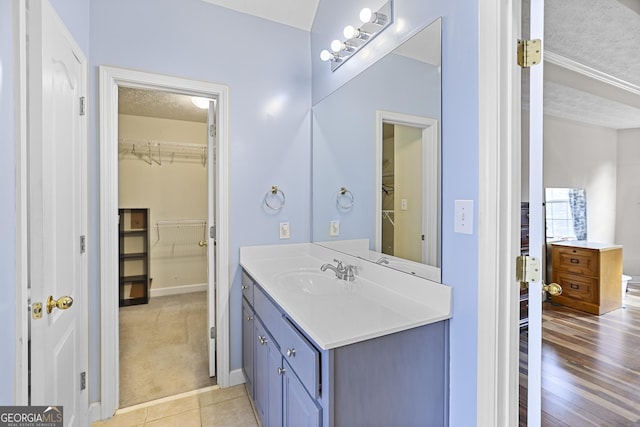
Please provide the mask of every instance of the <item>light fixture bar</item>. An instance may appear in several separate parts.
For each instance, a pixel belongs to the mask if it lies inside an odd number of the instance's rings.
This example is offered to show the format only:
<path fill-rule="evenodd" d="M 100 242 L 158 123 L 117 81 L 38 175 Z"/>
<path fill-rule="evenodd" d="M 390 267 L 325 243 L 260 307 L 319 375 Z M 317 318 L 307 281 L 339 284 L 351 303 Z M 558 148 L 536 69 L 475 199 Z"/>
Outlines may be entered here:
<path fill-rule="evenodd" d="M 366 8 L 362 9 L 360 13 L 360 23 L 356 26 L 348 25 L 344 30 L 343 35 L 346 40 L 334 40 L 331 44 L 330 49 L 326 49 L 321 52 L 320 56 L 323 61 L 329 61 L 333 72 L 366 45 L 385 29 L 393 23 L 393 0 L 389 0 L 376 11 Z"/>

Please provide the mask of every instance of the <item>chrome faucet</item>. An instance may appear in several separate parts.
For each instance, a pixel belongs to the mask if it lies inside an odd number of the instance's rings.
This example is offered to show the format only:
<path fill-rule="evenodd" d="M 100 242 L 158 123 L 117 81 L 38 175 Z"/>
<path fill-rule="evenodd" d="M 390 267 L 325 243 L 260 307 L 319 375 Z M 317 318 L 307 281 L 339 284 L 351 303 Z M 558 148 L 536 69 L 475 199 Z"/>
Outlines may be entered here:
<path fill-rule="evenodd" d="M 337 266 L 328 263 L 321 265 L 321 271 L 331 270 L 335 272 L 337 278 L 342 280 L 351 281 L 355 280 L 355 271 L 356 267 L 354 265 L 350 265 L 344 266 L 341 260 L 333 259 L 337 264 Z"/>
<path fill-rule="evenodd" d="M 377 264 L 389 264 L 389 259 L 383 256 L 376 261 L 374 262 Z"/>

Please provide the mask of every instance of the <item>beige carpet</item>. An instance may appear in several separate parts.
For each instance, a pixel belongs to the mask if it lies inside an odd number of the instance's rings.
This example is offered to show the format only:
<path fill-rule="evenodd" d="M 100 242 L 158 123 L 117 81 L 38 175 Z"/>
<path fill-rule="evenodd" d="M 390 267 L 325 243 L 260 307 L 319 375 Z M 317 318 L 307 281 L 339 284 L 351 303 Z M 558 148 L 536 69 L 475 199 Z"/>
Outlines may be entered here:
<path fill-rule="evenodd" d="M 209 377 L 208 369 L 207 326 L 207 297 L 205 292 L 152 298 L 148 304 L 120 308 L 120 409 L 129 406 L 215 384 L 215 380 Z"/>

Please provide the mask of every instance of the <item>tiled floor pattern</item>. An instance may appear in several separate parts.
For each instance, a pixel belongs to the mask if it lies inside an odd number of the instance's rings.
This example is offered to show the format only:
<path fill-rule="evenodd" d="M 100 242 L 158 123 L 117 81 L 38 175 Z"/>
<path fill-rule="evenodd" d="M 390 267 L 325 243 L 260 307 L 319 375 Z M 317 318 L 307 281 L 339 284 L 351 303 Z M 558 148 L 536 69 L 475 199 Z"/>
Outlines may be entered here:
<path fill-rule="evenodd" d="M 91 427 L 136 427 L 140 426 L 157 427 L 175 426 L 188 427 L 259 427 L 244 385 L 221 389 L 216 386 L 179 395 L 174 398 L 166 398 L 120 410 L 110 419 L 93 423 Z"/>

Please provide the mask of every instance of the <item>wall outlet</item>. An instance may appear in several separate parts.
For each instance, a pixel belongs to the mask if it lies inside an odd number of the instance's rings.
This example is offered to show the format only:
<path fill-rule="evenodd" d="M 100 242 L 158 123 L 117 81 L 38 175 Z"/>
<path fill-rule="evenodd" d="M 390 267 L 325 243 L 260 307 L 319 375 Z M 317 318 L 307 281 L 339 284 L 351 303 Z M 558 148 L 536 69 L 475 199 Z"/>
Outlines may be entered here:
<path fill-rule="evenodd" d="M 329 235 L 332 236 L 339 236 L 340 222 L 339 220 L 331 220 L 330 223 Z"/>
<path fill-rule="evenodd" d="M 279 225 L 279 238 L 282 239 L 289 239 L 290 237 L 290 226 L 288 221 L 286 222 L 281 222 Z"/>
<path fill-rule="evenodd" d="M 401 210 L 406 211 L 408 208 L 408 204 L 407 199 L 401 199 Z"/>

